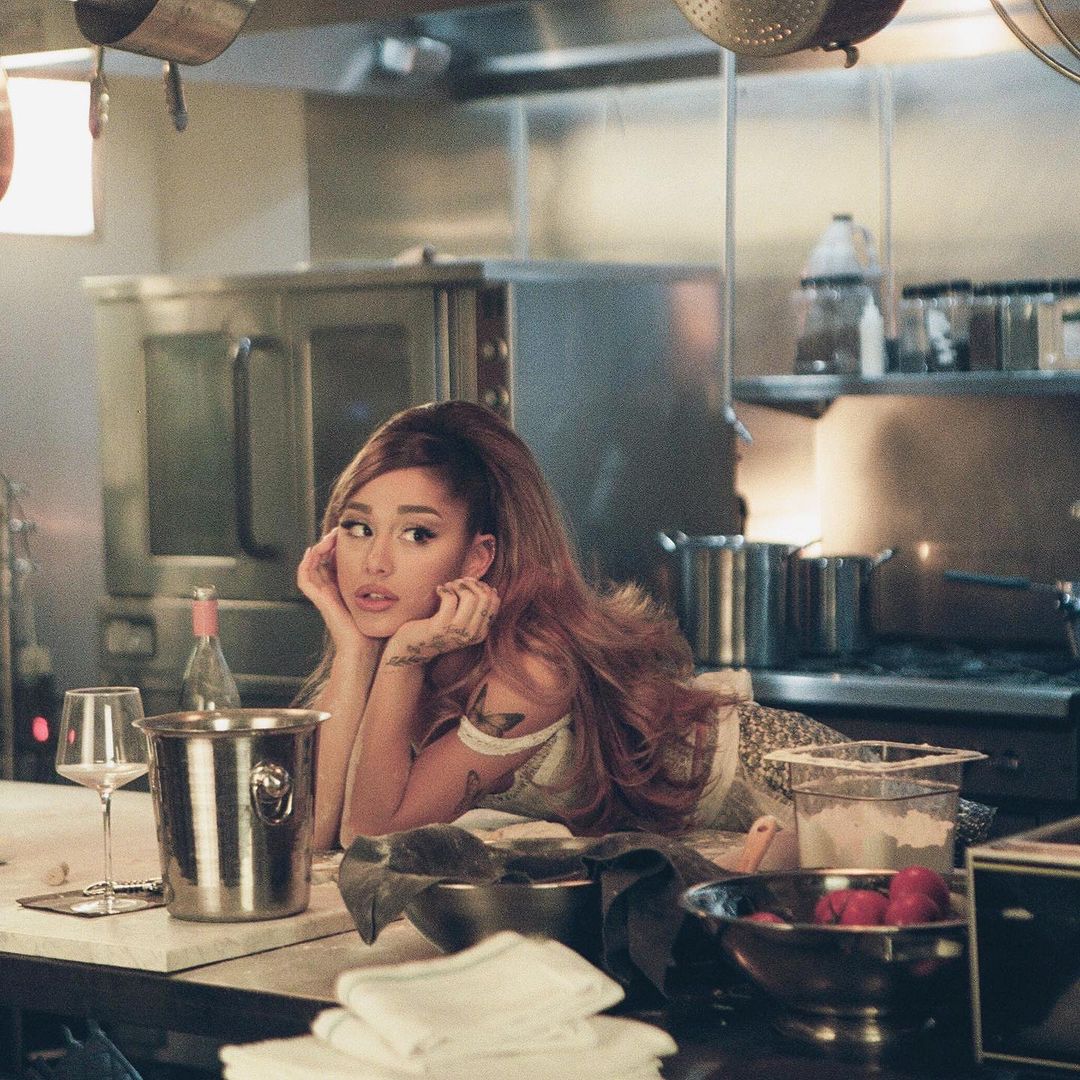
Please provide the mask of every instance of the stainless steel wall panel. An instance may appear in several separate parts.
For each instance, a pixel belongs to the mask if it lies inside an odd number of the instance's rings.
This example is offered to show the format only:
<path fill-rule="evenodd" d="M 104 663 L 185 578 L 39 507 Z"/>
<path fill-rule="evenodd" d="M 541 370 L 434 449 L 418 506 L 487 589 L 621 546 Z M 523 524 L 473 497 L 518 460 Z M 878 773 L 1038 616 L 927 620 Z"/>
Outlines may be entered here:
<path fill-rule="evenodd" d="M 413 246 L 431 244 L 444 253 L 473 256 L 509 255 L 513 241 L 511 161 L 508 151 L 509 109 L 504 103 L 461 105 L 416 101 L 357 103 L 327 96 L 307 98 L 307 147 L 309 172 L 312 260 L 392 257 Z"/>
<path fill-rule="evenodd" d="M 735 525 L 733 436 L 721 412 L 718 368 L 720 295 L 717 275 L 703 274 L 688 280 L 517 285 L 513 291 L 512 322 L 515 328 L 513 355 L 514 426 L 533 449 L 566 512 L 585 566 L 591 572 L 618 580 L 639 579 L 670 600 L 671 557 L 661 551 L 655 535 L 660 528 L 694 534 L 731 532 Z"/>
<path fill-rule="evenodd" d="M 531 252 L 534 256 L 617 261 L 670 261 L 669 252 L 680 251 L 679 260 L 719 262 L 723 239 L 723 197 L 724 141 L 721 116 L 722 90 L 718 80 L 698 80 L 650 86 L 623 86 L 558 95 L 539 95 L 523 99 L 529 138 L 528 178 Z"/>
<path fill-rule="evenodd" d="M 480 197 L 504 229 L 474 227 L 473 249 L 512 252 L 516 226 L 524 224 L 532 257 L 719 261 L 723 219 L 719 78 L 533 95 L 418 110 L 417 105 L 335 104 L 336 120 L 353 111 L 338 148 L 313 158 L 313 190 L 326 195 L 312 249 L 316 257 L 389 253 L 409 243 L 440 242 L 469 222 Z M 756 540 L 805 542 L 822 535 L 827 549 L 865 552 L 896 544 L 903 554 L 881 572 L 885 630 L 1053 640 L 1061 627 L 1029 597 L 967 590 L 962 609 L 939 582 L 944 559 L 989 572 L 1076 577 L 1080 525 L 1067 509 L 1080 496 L 1075 411 L 1069 400 L 859 399 L 842 400 L 817 421 L 747 406 L 744 417 L 756 441 L 739 449 L 737 485 L 749 508 L 747 533 Z M 892 230 L 898 284 L 954 277 L 991 278 L 1080 274 L 1075 254 L 1080 226 L 1075 211 L 1080 152 L 1073 148 L 1077 90 L 1021 52 L 893 67 Z M 794 344 L 790 297 L 809 249 L 834 212 L 849 211 L 881 237 L 883 208 L 878 120 L 879 73 L 866 62 L 857 66 L 739 77 L 736 212 L 736 372 L 741 376 L 791 372 Z M 557 435 L 524 409 L 520 422 L 568 503 L 577 533 L 649 525 L 670 513 L 648 483 L 650 453 L 613 430 L 608 408 L 625 406 L 644 387 L 640 406 L 659 428 L 675 406 L 673 362 L 659 351 L 643 384 L 632 352 L 625 369 L 536 367 L 526 376 L 583 388 L 565 400 L 577 423 L 577 461 L 567 461 L 562 424 Z M 602 524 L 587 506 L 600 487 L 605 445 L 645 470 L 636 491 Z M 417 146 L 430 139 L 433 123 L 443 146 L 470 148 L 435 166 L 464 190 L 441 194 Z M 572 306 L 549 326 L 566 341 L 588 338 L 588 327 L 573 327 Z M 692 518 L 699 492 L 713 492 L 703 465 L 680 512 Z M 527 223 L 513 222 L 511 191 L 525 180 Z M 525 113 L 525 150 L 510 136 L 514 109 Z M 327 169 L 351 161 L 353 179 L 336 188 Z M 655 568 L 640 550 L 635 572 L 648 576 Z M 394 125 L 398 139 L 374 137 L 378 126 Z M 317 99 L 315 129 L 330 115 Z M 918 559 L 919 544 L 930 544 L 933 558 Z M 333 247 L 320 248 L 320 238 L 334 234 Z M 596 471 L 581 482 L 586 459 Z"/>

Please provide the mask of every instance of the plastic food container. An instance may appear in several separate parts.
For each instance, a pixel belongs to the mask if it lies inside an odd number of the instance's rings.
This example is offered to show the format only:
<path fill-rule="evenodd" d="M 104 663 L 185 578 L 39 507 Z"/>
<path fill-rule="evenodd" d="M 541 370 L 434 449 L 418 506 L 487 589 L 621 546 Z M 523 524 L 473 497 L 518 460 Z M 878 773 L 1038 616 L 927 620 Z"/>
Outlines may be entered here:
<path fill-rule="evenodd" d="M 957 811 L 963 764 L 987 756 L 977 751 L 894 742 L 865 740 L 782 749 L 767 754 L 765 759 L 787 763 L 794 800 L 800 865 L 804 868 L 856 868 L 899 869 L 909 865 L 924 865 L 945 874 L 953 869 Z"/>

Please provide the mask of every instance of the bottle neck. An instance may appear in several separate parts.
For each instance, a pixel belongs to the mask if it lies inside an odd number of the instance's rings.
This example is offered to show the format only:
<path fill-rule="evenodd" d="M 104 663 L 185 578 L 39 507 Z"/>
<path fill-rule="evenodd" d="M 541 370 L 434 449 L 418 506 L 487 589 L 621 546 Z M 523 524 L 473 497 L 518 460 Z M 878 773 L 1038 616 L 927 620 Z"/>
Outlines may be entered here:
<path fill-rule="evenodd" d="M 198 638 L 215 638 L 219 635 L 218 612 L 217 600 L 194 600 L 192 617 L 193 623 L 193 633 Z"/>

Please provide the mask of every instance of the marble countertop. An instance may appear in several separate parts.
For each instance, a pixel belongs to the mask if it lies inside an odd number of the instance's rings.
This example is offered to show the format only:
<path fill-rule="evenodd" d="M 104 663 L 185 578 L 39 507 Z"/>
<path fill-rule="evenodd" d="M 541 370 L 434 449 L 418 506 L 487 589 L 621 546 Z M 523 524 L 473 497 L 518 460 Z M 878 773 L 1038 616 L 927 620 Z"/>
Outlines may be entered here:
<path fill-rule="evenodd" d="M 0 781 L 0 934 L 0 952 L 162 972 L 174 972 L 351 931 L 355 928 L 334 882 L 313 885 L 309 910 L 296 916 L 248 923 L 198 923 L 172 918 L 164 907 L 106 917 L 88 918 L 25 908 L 16 903 L 17 898 L 71 890 L 102 879 L 104 872 L 103 834 L 97 793 L 69 783 L 46 784 Z M 150 794 L 118 791 L 112 801 L 113 869 L 117 880 L 137 880 L 161 875 Z M 50 875 L 66 862 L 67 882 L 59 885 L 50 884 Z"/>
<path fill-rule="evenodd" d="M 440 950 L 428 941 L 406 919 L 399 919 L 385 927 L 375 942 L 368 946 L 356 932 L 338 934 L 180 972 L 173 977 L 177 981 L 232 990 L 268 993 L 309 1002 L 336 1003 L 335 986 L 339 975 L 353 969 L 431 959 L 440 955 Z"/>

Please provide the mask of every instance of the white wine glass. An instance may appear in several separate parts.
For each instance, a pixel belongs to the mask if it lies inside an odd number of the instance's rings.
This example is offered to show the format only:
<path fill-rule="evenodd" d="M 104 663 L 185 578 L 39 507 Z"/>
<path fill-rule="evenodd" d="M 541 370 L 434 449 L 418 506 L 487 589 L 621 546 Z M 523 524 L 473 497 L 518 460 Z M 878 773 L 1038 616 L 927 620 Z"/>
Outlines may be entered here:
<path fill-rule="evenodd" d="M 132 687 L 99 687 L 66 691 L 56 752 L 56 771 L 63 777 L 96 790 L 100 798 L 103 821 L 105 857 L 105 883 L 103 895 L 73 906 L 71 910 L 83 914 L 110 914 L 147 907 L 145 900 L 116 895 L 112 871 L 111 798 L 113 791 L 148 772 L 146 738 L 132 723 L 144 716 L 139 690 Z"/>

